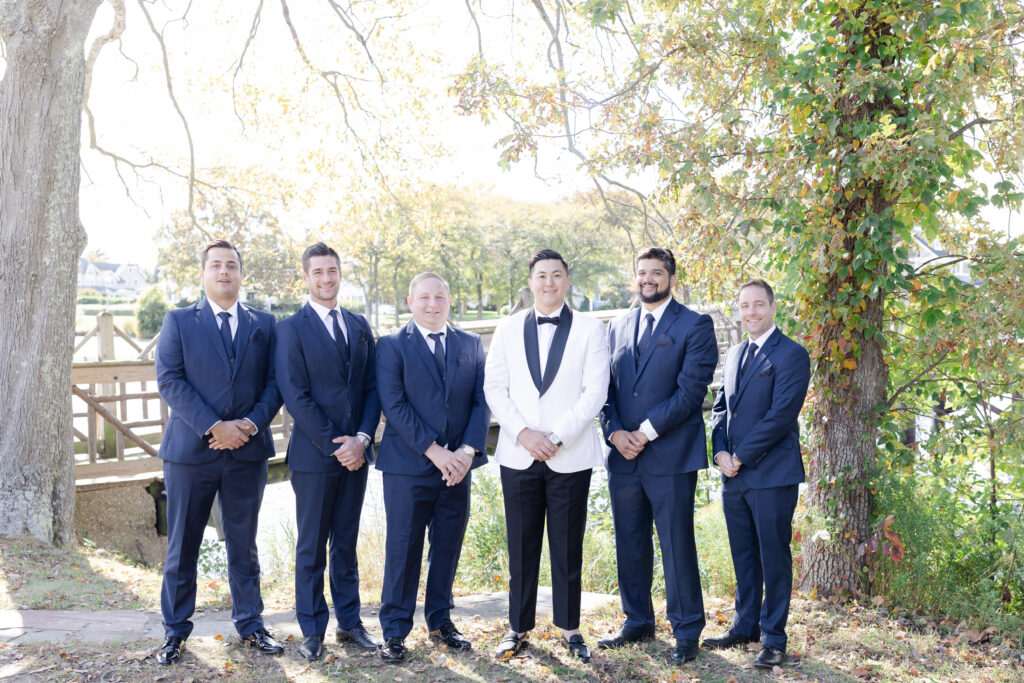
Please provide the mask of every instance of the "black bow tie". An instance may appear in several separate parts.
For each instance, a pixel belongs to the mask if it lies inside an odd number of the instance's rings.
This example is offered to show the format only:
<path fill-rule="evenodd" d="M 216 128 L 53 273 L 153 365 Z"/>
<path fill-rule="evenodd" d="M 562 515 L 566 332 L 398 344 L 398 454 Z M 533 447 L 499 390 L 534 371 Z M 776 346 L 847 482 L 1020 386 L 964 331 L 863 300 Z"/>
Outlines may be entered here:
<path fill-rule="evenodd" d="M 560 321 L 560 317 L 538 317 L 537 321 L 539 325 L 547 323 L 554 325 L 558 325 Z"/>

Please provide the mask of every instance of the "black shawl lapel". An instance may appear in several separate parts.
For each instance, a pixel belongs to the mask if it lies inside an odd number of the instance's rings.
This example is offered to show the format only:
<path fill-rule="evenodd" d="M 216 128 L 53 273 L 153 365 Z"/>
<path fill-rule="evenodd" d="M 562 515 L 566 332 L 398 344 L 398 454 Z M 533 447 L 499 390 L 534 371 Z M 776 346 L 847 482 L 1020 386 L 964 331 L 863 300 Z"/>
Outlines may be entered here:
<path fill-rule="evenodd" d="M 212 344 L 216 351 L 228 370 L 229 376 L 231 371 L 230 364 L 219 329 L 217 321 L 214 315 L 208 299 L 204 298 L 202 301 L 196 304 L 196 313 L 199 319 L 200 324 L 206 331 L 210 338 Z"/>
<path fill-rule="evenodd" d="M 542 393 L 541 369 L 540 368 L 537 326 L 535 310 L 531 308 L 524 319 L 524 341 L 527 364 L 534 384 L 538 391 Z"/>
<path fill-rule="evenodd" d="M 558 371 L 570 331 L 572 319 L 572 312 L 567 305 L 563 305 L 559 323 L 552 339 L 542 383 L 539 391 L 541 397 L 550 387 Z M 533 332 L 536 336 L 536 324 Z"/>

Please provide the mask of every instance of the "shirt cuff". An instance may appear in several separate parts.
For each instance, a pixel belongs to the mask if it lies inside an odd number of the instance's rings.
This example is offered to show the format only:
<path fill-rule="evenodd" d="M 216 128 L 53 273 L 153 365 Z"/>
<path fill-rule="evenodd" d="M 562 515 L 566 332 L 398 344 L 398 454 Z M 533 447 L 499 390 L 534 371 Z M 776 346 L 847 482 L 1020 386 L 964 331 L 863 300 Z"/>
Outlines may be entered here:
<path fill-rule="evenodd" d="M 658 438 L 658 433 L 653 427 L 649 419 L 642 422 L 639 428 L 645 435 L 650 442 Z"/>
<path fill-rule="evenodd" d="M 247 422 L 252 425 L 253 429 L 252 435 L 256 435 L 258 432 L 258 426 L 250 419 L 246 417 L 247 418 L 242 418 Z"/>
<path fill-rule="evenodd" d="M 369 436 L 369 435 L 365 433 L 360 431 L 361 432 L 357 432 L 357 437 L 361 436 L 366 438 L 370 445 L 374 444 L 373 443 L 373 438 Z"/>

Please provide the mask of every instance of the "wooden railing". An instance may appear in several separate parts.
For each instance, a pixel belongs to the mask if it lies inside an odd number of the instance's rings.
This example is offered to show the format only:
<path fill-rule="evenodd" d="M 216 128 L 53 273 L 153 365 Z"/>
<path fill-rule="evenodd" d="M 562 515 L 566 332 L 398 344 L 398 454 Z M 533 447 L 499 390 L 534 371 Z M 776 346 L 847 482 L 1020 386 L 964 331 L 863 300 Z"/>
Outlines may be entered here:
<path fill-rule="evenodd" d="M 157 479 L 161 476 L 162 462 L 155 458 L 169 415 L 169 409 L 156 391 L 155 361 L 147 359 L 109 360 L 73 364 L 71 389 L 75 408 L 73 412 L 76 461 L 76 483 L 80 489 L 115 486 L 124 483 Z M 143 349 L 115 326 L 111 316 L 101 314 L 96 327 L 76 348 L 94 336 L 99 336 L 102 356 L 108 351 L 113 354 L 113 335 L 124 336 L 143 358 L 151 353 L 155 340 Z M 717 385 L 720 381 L 725 348 L 740 341 L 739 327 L 712 310 L 720 345 L 720 362 L 714 378 Z M 272 464 L 282 463 L 293 421 L 283 408 L 271 426 L 277 454 Z M 487 348 L 497 321 L 474 321 L 461 324 L 463 328 L 480 334 Z M 605 311 L 593 314 L 606 322 L 623 311 Z"/>

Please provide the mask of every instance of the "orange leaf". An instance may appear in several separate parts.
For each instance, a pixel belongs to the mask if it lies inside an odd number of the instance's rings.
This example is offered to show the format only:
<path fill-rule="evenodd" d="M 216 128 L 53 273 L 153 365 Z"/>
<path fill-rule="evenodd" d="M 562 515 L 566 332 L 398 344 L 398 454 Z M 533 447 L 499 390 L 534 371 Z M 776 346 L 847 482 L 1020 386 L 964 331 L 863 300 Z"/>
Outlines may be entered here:
<path fill-rule="evenodd" d="M 857 363 L 856 359 L 850 358 L 844 361 L 843 366 L 846 369 L 852 370 L 857 367 Z"/>

